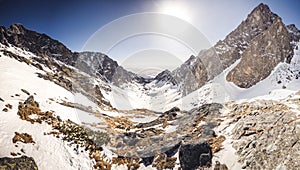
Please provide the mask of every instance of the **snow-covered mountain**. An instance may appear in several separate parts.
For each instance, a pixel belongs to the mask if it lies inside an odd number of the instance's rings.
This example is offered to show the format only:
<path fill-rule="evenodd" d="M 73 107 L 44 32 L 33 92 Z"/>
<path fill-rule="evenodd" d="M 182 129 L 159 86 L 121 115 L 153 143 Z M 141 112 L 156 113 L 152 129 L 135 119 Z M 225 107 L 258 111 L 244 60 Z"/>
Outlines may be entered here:
<path fill-rule="evenodd" d="M 286 26 L 278 15 L 273 13 L 266 4 L 259 4 L 238 27 L 222 40 L 216 43 L 212 48 L 200 51 L 198 56 L 192 56 L 174 71 L 165 70 L 152 78 L 145 78 L 124 69 L 117 62 L 100 52 L 73 52 L 60 42 L 46 35 L 29 30 L 20 24 L 13 24 L 10 28 L 0 27 L 0 106 L 1 110 L 0 129 L 0 167 L 18 167 L 22 169 L 167 169 L 181 168 L 187 170 L 199 167 L 213 167 L 217 169 L 279 169 L 299 167 L 299 147 L 300 71 L 300 31 L 293 24 Z"/>

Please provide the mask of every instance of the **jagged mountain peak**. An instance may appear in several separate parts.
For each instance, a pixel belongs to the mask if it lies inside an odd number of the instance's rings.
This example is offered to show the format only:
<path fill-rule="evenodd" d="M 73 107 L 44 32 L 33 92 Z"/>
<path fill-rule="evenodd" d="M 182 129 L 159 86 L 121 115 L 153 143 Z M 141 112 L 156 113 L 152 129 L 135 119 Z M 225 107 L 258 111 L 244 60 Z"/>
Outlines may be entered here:
<path fill-rule="evenodd" d="M 218 42 L 214 47 L 217 53 L 222 61 L 224 68 L 226 68 L 233 64 L 237 60 L 241 57 L 241 55 L 248 46 L 252 39 L 258 35 L 271 26 L 274 21 L 278 16 L 278 15 L 272 12 L 268 6 L 264 4 L 259 4 L 255 9 L 250 12 L 245 20 L 241 22 L 241 23 L 238 27 L 225 37 L 225 39 Z"/>
<path fill-rule="evenodd" d="M 285 62 L 290 63 L 293 56 L 293 51 L 292 49 L 290 36 L 286 27 L 283 23 L 281 18 L 277 17 L 271 26 L 266 30 L 252 40 L 249 46 L 242 55 L 242 58 L 239 64 L 233 69 L 229 73 L 226 78 L 227 80 L 232 82 L 238 86 L 243 88 L 247 88 L 251 87 L 260 81 L 263 80 L 270 75 L 273 69 L 281 62 Z"/>
<path fill-rule="evenodd" d="M 18 34 L 24 34 L 27 30 L 22 24 L 16 23 L 14 24 L 13 24 L 9 27 L 8 31 L 11 33 Z"/>
<path fill-rule="evenodd" d="M 264 4 L 265 3 L 261 3 L 256 7 L 254 8 L 250 14 L 250 15 L 256 13 L 271 13 L 271 11 L 268 5 Z"/>
<path fill-rule="evenodd" d="M 245 22 L 249 22 L 258 26 L 262 26 L 266 25 L 267 26 L 271 24 L 278 16 L 278 15 L 272 12 L 269 7 L 265 4 L 262 3 L 252 10 L 252 11 L 248 16 Z"/>
<path fill-rule="evenodd" d="M 296 26 L 295 24 L 290 24 L 286 26 L 288 27 L 287 28 L 292 31 L 295 32 L 299 32 L 299 30 Z"/>
<path fill-rule="evenodd" d="M 286 26 L 288 31 L 289 31 L 291 40 L 295 42 L 299 42 L 300 38 L 300 31 L 296 26 L 295 24 L 291 24 Z"/>

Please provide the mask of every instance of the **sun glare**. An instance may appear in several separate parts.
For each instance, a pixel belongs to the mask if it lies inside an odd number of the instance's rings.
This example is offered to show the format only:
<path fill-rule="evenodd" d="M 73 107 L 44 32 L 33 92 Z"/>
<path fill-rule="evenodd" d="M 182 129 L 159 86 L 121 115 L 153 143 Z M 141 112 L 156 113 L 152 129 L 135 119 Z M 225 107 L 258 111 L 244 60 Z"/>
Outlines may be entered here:
<path fill-rule="evenodd" d="M 160 7 L 159 12 L 169 15 L 174 16 L 186 21 L 191 22 L 191 15 L 188 9 L 184 3 L 180 3 L 177 1 L 168 1 L 161 4 L 160 3 Z"/>

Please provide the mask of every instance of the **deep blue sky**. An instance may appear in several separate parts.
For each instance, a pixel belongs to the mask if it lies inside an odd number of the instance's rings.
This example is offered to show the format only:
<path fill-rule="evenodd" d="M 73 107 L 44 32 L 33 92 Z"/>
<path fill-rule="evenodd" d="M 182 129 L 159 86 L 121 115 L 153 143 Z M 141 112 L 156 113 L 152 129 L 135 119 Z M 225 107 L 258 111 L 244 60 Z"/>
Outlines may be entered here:
<path fill-rule="evenodd" d="M 245 19 L 248 13 L 261 2 L 268 4 L 272 11 L 282 17 L 285 24 L 289 24 L 294 23 L 299 29 L 300 25 L 300 17 L 299 13 L 300 5 L 300 0 L 233 0 L 229 1 L 213 0 L 188 0 L 184 1 L 144 0 L 107 0 L 103 1 L 99 0 L 82 1 L 50 0 L 46 1 L 40 0 L 0 0 L 0 24 L 7 27 L 13 23 L 21 23 L 26 27 L 35 31 L 48 34 L 49 36 L 62 42 L 73 51 L 79 51 L 91 35 L 100 28 L 106 24 L 114 20 L 126 15 L 143 12 L 159 12 L 163 9 L 167 8 L 165 4 L 178 3 L 192 16 L 189 22 L 196 26 L 209 40 L 213 44 L 218 40 L 223 38 Z"/>

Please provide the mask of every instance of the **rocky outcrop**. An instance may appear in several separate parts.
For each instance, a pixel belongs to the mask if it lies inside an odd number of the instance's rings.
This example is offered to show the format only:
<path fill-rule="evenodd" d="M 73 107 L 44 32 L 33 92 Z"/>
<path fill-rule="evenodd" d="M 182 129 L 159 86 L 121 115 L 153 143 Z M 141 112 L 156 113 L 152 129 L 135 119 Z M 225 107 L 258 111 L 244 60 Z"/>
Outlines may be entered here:
<path fill-rule="evenodd" d="M 32 157 L 22 156 L 18 158 L 12 158 L 6 157 L 0 158 L 0 169 L 11 170 L 9 169 L 14 169 L 31 170 L 38 170 L 38 168 L 33 158 Z"/>
<path fill-rule="evenodd" d="M 258 100 L 251 102 L 247 102 L 230 106 L 231 110 L 230 113 L 233 118 L 237 122 L 232 130 L 233 142 L 233 146 L 236 150 L 239 156 L 239 160 L 242 164 L 243 168 L 250 169 L 293 169 L 300 166 L 299 159 L 299 154 L 300 146 L 299 139 L 300 133 L 299 124 L 299 117 L 293 108 L 288 107 L 291 105 L 300 106 L 299 97 L 292 99 L 286 99 L 279 102 L 277 101 Z"/>
<path fill-rule="evenodd" d="M 273 69 L 281 62 L 285 62 L 289 63 L 293 55 L 293 51 L 290 42 L 291 42 L 289 34 L 285 26 L 282 22 L 281 18 L 277 17 L 273 24 L 265 31 L 261 34 L 257 36 L 254 40 L 252 40 L 248 47 L 242 55 L 242 58 L 240 62 L 234 69 L 230 71 L 226 78 L 228 81 L 232 82 L 238 86 L 244 88 L 248 88 L 252 86 L 269 76 Z"/>
<path fill-rule="evenodd" d="M 39 104 L 35 101 L 33 96 L 31 95 L 26 99 L 24 103 L 19 102 L 18 110 L 17 114 L 19 115 L 20 119 L 28 121 L 34 124 L 35 122 L 42 123 L 42 121 L 46 121 L 49 125 L 54 116 L 53 117 L 53 112 L 50 111 L 42 112 L 39 107 Z M 32 118 L 31 115 L 35 115 L 35 118 Z"/>
<path fill-rule="evenodd" d="M 193 170 L 199 167 L 208 166 L 210 166 L 212 157 L 212 152 L 210 146 L 207 142 L 199 140 L 200 141 L 191 141 L 186 143 L 182 143 L 182 144 L 179 150 L 179 155 L 180 165 L 183 170 Z"/>
<path fill-rule="evenodd" d="M 15 143 L 19 141 L 25 143 L 35 143 L 31 135 L 30 135 L 26 133 L 21 133 L 15 132 L 15 135 L 12 140 L 14 144 Z"/>

